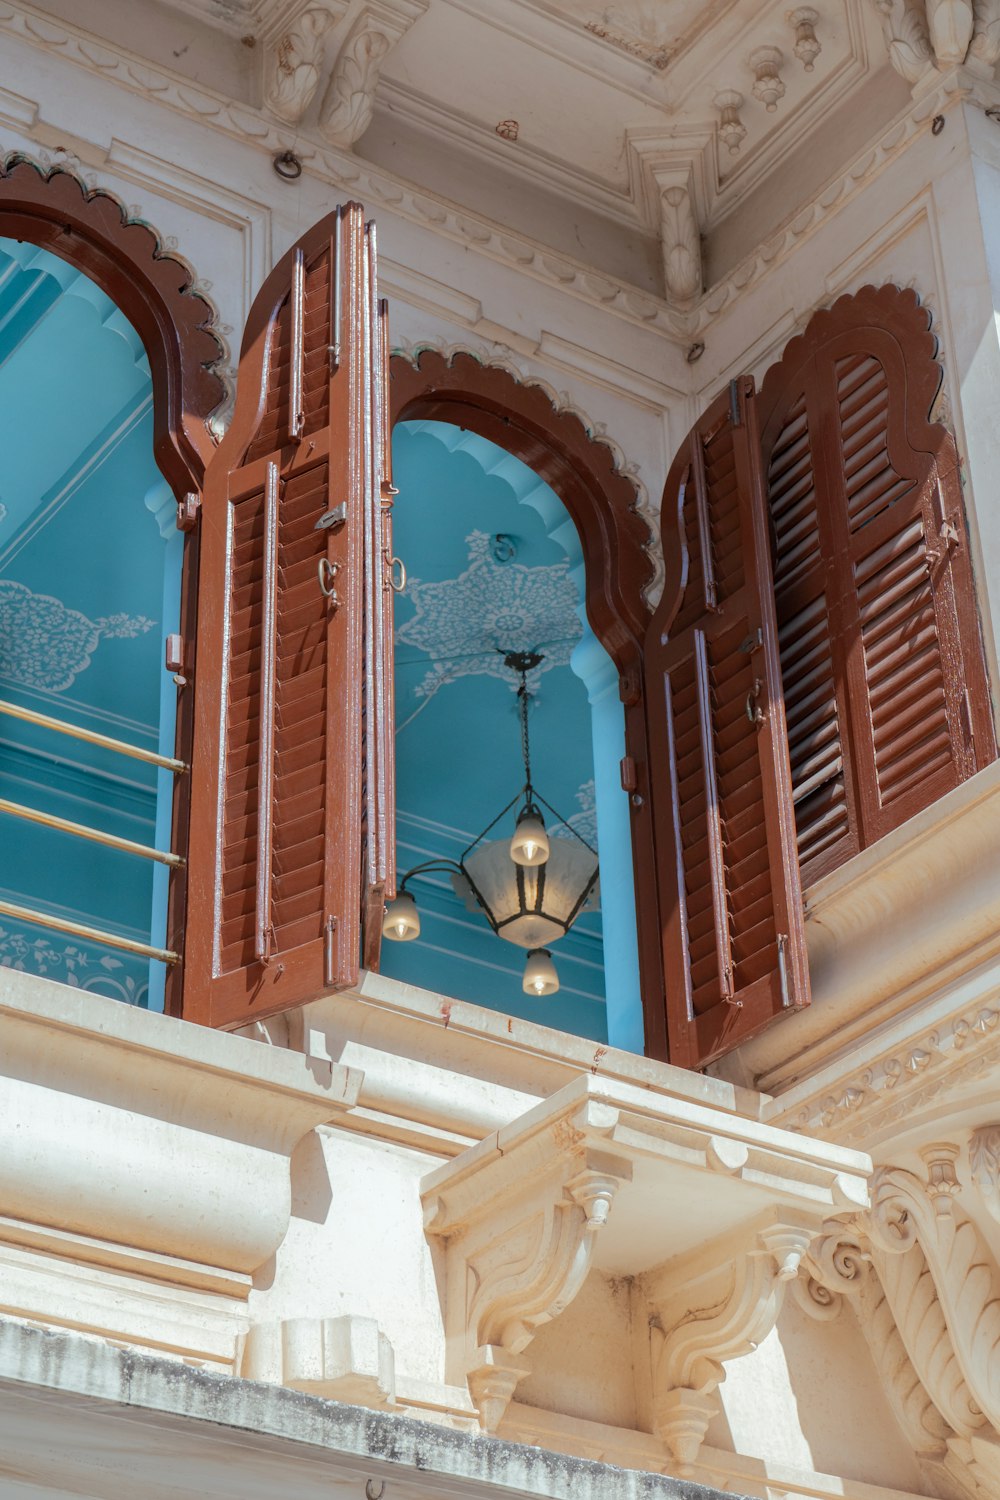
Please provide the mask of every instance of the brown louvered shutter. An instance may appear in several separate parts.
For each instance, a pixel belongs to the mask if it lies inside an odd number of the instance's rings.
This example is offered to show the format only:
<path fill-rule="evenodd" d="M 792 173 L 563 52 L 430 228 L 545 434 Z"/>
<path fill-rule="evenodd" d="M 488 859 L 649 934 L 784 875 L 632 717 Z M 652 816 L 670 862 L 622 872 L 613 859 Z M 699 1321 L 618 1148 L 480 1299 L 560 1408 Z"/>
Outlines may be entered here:
<path fill-rule="evenodd" d="M 996 751 L 962 503 L 958 457 L 952 436 L 929 416 L 942 379 L 928 314 L 912 290 L 866 287 L 817 315 L 766 376 L 759 401 L 774 531 L 776 594 L 802 876 L 813 880 L 881 837 L 995 757 Z"/>
<path fill-rule="evenodd" d="M 357 981 L 364 920 L 391 882 L 391 762 L 384 747 L 391 742 L 391 605 L 385 554 L 389 496 L 384 480 L 384 310 L 377 304 L 372 231 L 358 205 L 351 204 L 315 225 L 279 263 L 254 302 L 243 341 L 234 421 L 207 470 L 202 508 L 187 922 L 184 957 L 183 1015 L 216 1026 L 235 1027 Z M 368 958 L 377 957 L 377 942 L 368 938 Z"/>
<path fill-rule="evenodd" d="M 662 526 L 667 573 L 665 592 L 650 624 L 645 651 L 645 691 L 649 732 L 648 790 L 652 812 L 670 1062 L 699 1067 L 758 1030 L 786 1008 L 808 1004 L 809 993 L 771 570 L 771 551 L 752 380 L 734 381 L 697 423 L 673 463 L 664 492 Z"/>

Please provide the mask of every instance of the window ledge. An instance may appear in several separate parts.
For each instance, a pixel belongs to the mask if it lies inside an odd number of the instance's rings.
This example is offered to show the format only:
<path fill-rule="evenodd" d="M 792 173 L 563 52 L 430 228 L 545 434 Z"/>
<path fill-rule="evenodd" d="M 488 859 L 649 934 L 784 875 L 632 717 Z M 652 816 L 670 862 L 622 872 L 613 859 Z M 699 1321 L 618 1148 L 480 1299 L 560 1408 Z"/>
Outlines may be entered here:
<path fill-rule="evenodd" d="M 852 860 L 805 890 L 806 930 L 813 999 L 812 1005 L 751 1040 L 712 1070 L 741 1082 L 751 1081 L 770 1094 L 779 1095 L 847 1055 L 861 1041 L 955 985 L 960 978 L 1000 954 L 1000 762 L 995 762 Z"/>
<path fill-rule="evenodd" d="M 405 1141 L 451 1157 L 522 1114 L 582 1075 L 616 1080 L 645 1091 L 757 1120 L 765 1101 L 754 1091 L 470 1003 L 455 1000 L 373 973 L 365 973 L 357 990 L 316 1000 L 296 1012 L 274 1018 L 247 1032 L 318 1058 L 335 1060 L 364 1072 L 358 1108 L 351 1113 L 350 1128 Z"/>

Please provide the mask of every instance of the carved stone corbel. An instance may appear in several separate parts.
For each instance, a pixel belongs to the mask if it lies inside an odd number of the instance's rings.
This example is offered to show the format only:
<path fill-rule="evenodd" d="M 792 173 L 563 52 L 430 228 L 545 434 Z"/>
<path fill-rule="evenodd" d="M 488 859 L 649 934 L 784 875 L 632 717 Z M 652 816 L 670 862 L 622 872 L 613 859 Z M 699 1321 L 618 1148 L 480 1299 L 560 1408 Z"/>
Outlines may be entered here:
<path fill-rule="evenodd" d="M 672 1266 L 643 1278 L 643 1287 L 662 1338 L 654 1366 L 653 1405 L 655 1431 L 671 1452 L 681 1476 L 692 1473 L 709 1423 L 717 1408 L 716 1388 L 725 1380 L 725 1361 L 750 1353 L 775 1327 L 788 1284 L 794 1281 L 819 1227 L 790 1214 L 760 1226 L 732 1253 L 705 1269 L 697 1266 L 687 1279 Z"/>
<path fill-rule="evenodd" d="M 334 22 L 342 16 L 346 7 L 345 0 L 324 0 L 324 3 L 310 4 L 303 10 L 269 43 L 265 56 L 264 102 L 272 113 L 287 124 L 298 124 L 312 100 L 320 80 L 324 59 L 324 40 Z"/>
<path fill-rule="evenodd" d="M 973 37 L 965 65 L 991 78 L 995 67 L 1000 58 L 1000 0 L 974 0 L 974 20 Z"/>
<path fill-rule="evenodd" d="M 928 30 L 932 47 L 939 65 L 944 68 L 958 66 L 964 62 L 973 36 L 974 20 L 972 0 L 926 0 Z"/>
<path fill-rule="evenodd" d="M 879 14 L 890 60 L 896 71 L 912 86 L 934 67 L 934 58 L 931 46 L 923 0 L 874 0 L 875 8 Z"/>
<path fill-rule="evenodd" d="M 446 1237 L 449 1261 L 447 1310 L 450 1380 L 466 1379 L 483 1428 L 490 1433 L 497 1429 L 518 1382 L 530 1369 L 521 1356 L 539 1327 L 557 1317 L 578 1294 L 590 1270 L 597 1235 L 606 1223 L 615 1196 L 622 1182 L 630 1180 L 633 1171 L 628 1163 L 587 1150 L 570 1177 L 549 1178 L 531 1195 L 529 1212 L 523 1214 L 523 1200 L 511 1196 L 510 1212 L 492 1212 L 457 1233 L 443 1204 L 433 1199 L 427 1203 L 427 1233 Z"/>
<path fill-rule="evenodd" d="M 324 136 L 333 143 L 345 147 L 351 147 L 367 130 L 373 115 L 376 90 L 383 65 L 390 50 L 427 7 L 428 0 L 365 0 L 340 50 L 321 106 L 320 123 Z"/>
<path fill-rule="evenodd" d="M 991 77 L 1000 56 L 1000 0 L 872 0 L 881 19 L 890 59 L 894 67 L 911 85 L 915 85 L 937 67 L 942 70 L 964 66 L 984 77 Z"/>
<path fill-rule="evenodd" d="M 665 287 L 668 300 L 679 309 L 691 308 L 702 291 L 703 275 L 700 233 L 691 191 L 688 186 L 672 185 L 663 190 L 661 201 L 661 232 Z"/>

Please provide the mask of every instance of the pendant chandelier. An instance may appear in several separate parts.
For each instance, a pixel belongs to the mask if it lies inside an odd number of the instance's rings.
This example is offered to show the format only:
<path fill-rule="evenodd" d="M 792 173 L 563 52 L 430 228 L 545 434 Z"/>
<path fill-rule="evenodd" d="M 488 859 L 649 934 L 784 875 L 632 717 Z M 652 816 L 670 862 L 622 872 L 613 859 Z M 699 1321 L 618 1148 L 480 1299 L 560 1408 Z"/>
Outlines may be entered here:
<path fill-rule="evenodd" d="M 453 888 L 470 910 L 481 912 L 496 935 L 528 951 L 521 988 L 534 998 L 555 994 L 560 981 L 548 946 L 564 937 L 582 911 L 597 906 L 598 854 L 542 796 L 533 783 L 530 753 L 527 675 L 545 659 L 536 652 L 505 652 L 503 663 L 520 677 L 517 692 L 524 780 L 519 790 L 455 861 L 445 858 L 430 860 L 411 868 L 402 878 L 396 898 L 386 906 L 382 934 L 391 941 L 412 941 L 420 935 L 420 915 L 408 883 L 419 876 L 442 871 L 449 872 Z M 517 808 L 510 834 L 493 835 Z"/>

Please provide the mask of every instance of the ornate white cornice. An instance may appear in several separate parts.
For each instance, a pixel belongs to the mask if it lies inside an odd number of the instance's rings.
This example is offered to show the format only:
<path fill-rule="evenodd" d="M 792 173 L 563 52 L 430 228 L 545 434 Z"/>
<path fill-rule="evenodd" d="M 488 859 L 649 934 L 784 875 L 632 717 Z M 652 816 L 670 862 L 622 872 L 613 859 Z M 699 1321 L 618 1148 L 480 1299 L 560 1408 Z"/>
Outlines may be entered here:
<path fill-rule="evenodd" d="M 63 22 L 56 22 L 25 4 L 0 0 L 0 32 L 56 54 L 107 80 L 272 155 L 295 148 L 306 171 L 342 190 L 358 193 L 370 208 L 382 207 L 415 223 L 425 224 L 484 255 L 639 326 L 646 326 L 685 348 L 746 289 L 778 268 L 793 250 L 929 127 L 934 116 L 967 100 L 982 104 L 994 101 L 995 89 L 984 80 L 959 71 L 942 78 L 936 89 L 913 102 L 865 152 L 723 279 L 708 289 L 692 313 L 676 312 L 661 298 L 546 247 L 470 211 L 463 210 L 331 146 L 290 131 L 266 113 L 235 102 Z"/>

